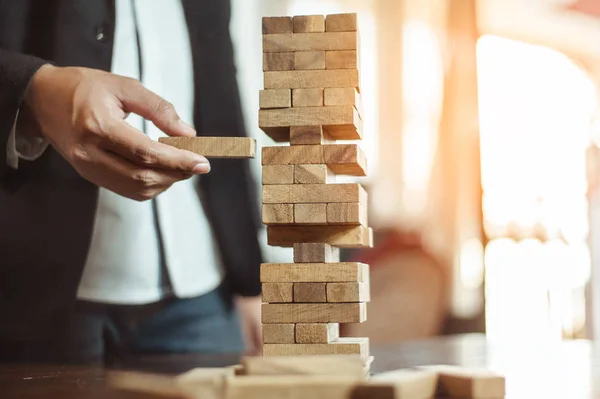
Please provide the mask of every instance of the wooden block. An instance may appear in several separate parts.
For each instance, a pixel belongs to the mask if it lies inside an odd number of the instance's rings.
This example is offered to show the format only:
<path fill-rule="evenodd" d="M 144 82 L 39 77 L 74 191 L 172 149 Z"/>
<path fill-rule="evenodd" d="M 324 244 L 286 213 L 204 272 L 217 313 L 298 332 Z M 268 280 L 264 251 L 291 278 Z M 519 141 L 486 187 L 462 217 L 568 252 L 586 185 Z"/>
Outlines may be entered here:
<path fill-rule="evenodd" d="M 352 88 L 325 88 L 324 91 L 324 104 L 328 106 L 351 105 L 358 109 L 360 114 L 360 96 L 356 89 Z"/>
<path fill-rule="evenodd" d="M 297 243 L 323 242 L 332 245 L 343 248 L 361 248 L 373 246 L 373 238 L 372 229 L 362 226 L 346 226 L 328 225 L 326 226 L 267 226 L 268 245 L 286 247 L 290 247 Z"/>
<path fill-rule="evenodd" d="M 355 176 L 365 176 L 367 172 L 367 162 L 365 154 L 357 144 L 327 144 L 323 146 L 323 153 L 324 163 L 328 165 L 334 173 Z"/>
<path fill-rule="evenodd" d="M 262 167 L 262 185 L 285 184 L 293 184 L 295 176 L 294 165 L 266 165 Z"/>
<path fill-rule="evenodd" d="M 266 282 L 262 284 L 262 301 L 270 303 L 289 303 L 293 302 L 293 283 L 270 283 Z"/>
<path fill-rule="evenodd" d="M 263 324 L 262 327 L 263 343 L 282 344 L 287 344 L 295 342 L 295 324 L 289 323 L 285 324 Z"/>
<path fill-rule="evenodd" d="M 339 338 L 339 323 L 298 323 L 296 326 L 296 343 L 329 343 Z"/>
<path fill-rule="evenodd" d="M 334 32 L 328 33 L 324 33 L 305 33 L 283 34 L 267 34 L 263 35 L 263 52 L 270 52 L 312 51 L 352 50 L 358 49 L 358 34 L 355 32 Z"/>
<path fill-rule="evenodd" d="M 332 174 L 331 174 L 326 165 L 322 164 L 308 164 L 304 165 L 294 165 L 294 184 L 324 184 L 328 183 Z"/>
<path fill-rule="evenodd" d="M 357 225 L 368 226 L 367 205 L 367 201 L 355 203 L 332 203 L 327 205 L 327 224 L 346 225 Z"/>
<path fill-rule="evenodd" d="M 357 31 L 357 13 L 348 13 L 346 14 L 335 14 L 327 15 L 326 20 L 326 32 L 344 32 Z"/>
<path fill-rule="evenodd" d="M 369 356 L 369 343 L 368 338 L 351 338 L 340 338 L 334 342 L 326 344 L 265 344 L 263 347 L 263 356 L 290 356 L 313 355 L 329 355 L 352 354 L 360 355 L 362 358 Z"/>
<path fill-rule="evenodd" d="M 296 112 L 288 114 L 275 113 L 277 114 L 268 113 L 263 115 L 264 120 L 258 122 L 264 124 L 260 127 L 270 138 L 277 142 L 281 142 L 290 141 L 290 130 L 296 126 L 309 126 L 298 122 L 303 121 L 310 124 L 315 123 L 309 119 L 314 114 L 319 111 L 305 111 L 319 109 L 316 107 L 295 108 Z M 322 125 L 324 136 L 328 140 L 354 140 L 361 139 L 362 135 L 362 122 L 358 111 L 354 109 L 354 121 L 352 124 L 334 125 Z M 272 124 L 278 124 L 283 126 L 263 126 L 267 123 Z M 283 111 L 281 110 L 259 110 L 259 119 L 262 111 Z M 321 119 L 330 117 L 322 116 Z M 323 107 L 326 108 L 335 108 L 333 107 Z M 288 118 L 287 120 L 281 118 Z"/>
<path fill-rule="evenodd" d="M 262 34 L 282 34 L 293 33 L 293 21 L 292 17 L 262 17 Z"/>
<path fill-rule="evenodd" d="M 325 55 L 325 69 L 331 70 L 352 69 L 357 69 L 358 65 L 357 50 L 345 50 L 343 51 L 327 51 Z"/>
<path fill-rule="evenodd" d="M 208 158 L 254 158 L 256 150 L 256 142 L 253 138 L 245 137 L 161 137 L 158 142 L 202 155 Z"/>
<path fill-rule="evenodd" d="M 323 89 L 317 88 L 310 89 L 292 89 L 292 107 L 319 107 L 323 106 Z"/>
<path fill-rule="evenodd" d="M 326 293 L 326 283 L 293 283 L 294 302 L 301 303 L 323 303 L 327 302 Z"/>
<path fill-rule="evenodd" d="M 263 53 L 263 71 L 289 71 L 295 69 L 295 57 L 293 52 L 285 52 L 283 53 Z"/>
<path fill-rule="evenodd" d="M 359 89 L 359 77 L 357 69 L 346 69 L 342 70 L 304 70 L 282 71 L 268 71 L 264 72 L 264 89 L 280 89 L 285 88 L 289 89 L 304 88 L 333 88 L 350 87 Z M 315 124 L 322 124 L 324 123 L 305 123 L 306 125 Z"/>
<path fill-rule="evenodd" d="M 320 243 L 296 243 L 293 247 L 294 263 L 330 263 L 334 262 L 339 263 L 340 254 L 339 253 L 339 249 L 328 244 Z"/>
<path fill-rule="evenodd" d="M 294 70 L 322 70 L 326 69 L 326 52 L 322 51 L 305 51 L 301 52 L 294 52 Z"/>
<path fill-rule="evenodd" d="M 323 147 L 319 145 L 297 145 L 295 146 L 285 146 L 263 147 L 262 152 L 262 165 L 284 165 L 289 164 L 293 165 L 298 164 L 324 164 Z"/>
<path fill-rule="evenodd" d="M 288 376 L 292 375 L 309 376 L 315 375 L 322 376 L 340 376 L 353 377 L 359 380 L 364 380 L 364 374 L 362 373 L 363 363 L 363 359 L 357 355 L 324 355 L 314 356 L 306 355 L 301 357 L 295 356 L 280 356 L 276 357 L 248 356 L 242 357 L 241 362 L 246 371 L 247 375 L 256 376 L 266 375 L 273 376 Z"/>
<path fill-rule="evenodd" d="M 293 263 L 288 264 L 272 263 L 261 264 L 260 271 L 260 279 L 262 283 L 275 282 L 364 282 L 369 281 L 369 266 L 365 264 L 353 262 L 341 262 L 337 263 Z"/>
<path fill-rule="evenodd" d="M 351 202 L 359 202 L 361 198 L 365 197 L 366 193 L 360 184 L 354 183 L 347 183 L 343 184 L 304 184 L 282 185 L 266 185 L 262 187 L 263 191 L 263 203 L 279 204 L 318 203 Z"/>
<path fill-rule="evenodd" d="M 363 323 L 366 319 L 366 303 L 306 303 L 278 304 L 262 303 L 262 322 L 267 324 L 278 323 Z"/>
<path fill-rule="evenodd" d="M 327 224 L 326 213 L 327 204 L 294 204 L 294 224 L 313 225 L 323 225 Z"/>
<path fill-rule="evenodd" d="M 366 302 L 370 301 L 370 290 L 369 283 L 355 283 L 348 282 L 344 283 L 327 283 L 326 292 L 327 290 L 327 302 L 337 303 L 344 302 L 342 303 L 357 302 Z"/>
<path fill-rule="evenodd" d="M 438 377 L 434 372 L 416 370 L 398 370 L 396 371 L 383 373 L 372 376 L 366 383 L 361 385 L 355 392 L 357 399 L 378 398 L 393 399 L 397 398 L 416 399 L 433 398 L 435 394 Z"/>
<path fill-rule="evenodd" d="M 433 366 L 424 366 L 419 369 L 437 373 L 439 379 L 437 389 L 436 395 L 446 397 L 457 397 L 469 399 L 482 399 L 501 398 L 505 396 L 505 380 L 504 376 L 494 372 L 483 369 L 465 368 L 456 366 L 438 365 Z"/>
<path fill-rule="evenodd" d="M 322 126 L 318 125 L 312 126 L 294 126 L 290 127 L 290 145 L 318 145 L 322 144 L 327 141 L 324 135 L 323 131 Z"/>
<path fill-rule="evenodd" d="M 288 108 L 292 106 L 292 95 L 291 90 L 287 89 L 270 89 L 268 90 L 261 90 L 259 93 L 259 107 L 262 109 L 267 109 Z"/>
<path fill-rule="evenodd" d="M 293 29 L 294 33 L 321 33 L 325 31 L 325 17 L 322 15 L 308 15 L 304 16 L 293 16 Z"/>
<path fill-rule="evenodd" d="M 276 224 L 290 224 L 294 223 L 294 213 L 293 204 L 279 203 L 273 203 L 269 204 L 263 204 L 262 209 L 262 220 L 263 224 L 267 225 Z M 271 187 L 277 187 L 276 185 Z"/>
<path fill-rule="evenodd" d="M 355 144 L 326 144 L 324 145 L 303 145 L 283 146 L 263 147 L 262 152 L 262 165 L 292 165 L 315 164 L 326 164 L 333 173 L 337 173 L 358 176 L 365 176 L 367 172 L 366 158 L 362 149 Z"/>

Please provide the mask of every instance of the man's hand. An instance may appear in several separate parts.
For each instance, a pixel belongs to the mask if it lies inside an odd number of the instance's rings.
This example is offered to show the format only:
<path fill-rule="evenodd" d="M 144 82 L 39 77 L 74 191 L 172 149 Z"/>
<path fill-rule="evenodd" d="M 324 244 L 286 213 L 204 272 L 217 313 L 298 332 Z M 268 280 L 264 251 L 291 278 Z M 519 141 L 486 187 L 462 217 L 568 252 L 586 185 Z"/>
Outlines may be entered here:
<path fill-rule="evenodd" d="M 248 355 L 255 356 L 262 354 L 262 334 L 261 311 L 262 301 L 260 296 L 255 297 L 237 297 L 236 302 L 240 315 L 247 353 Z"/>
<path fill-rule="evenodd" d="M 201 174 L 210 172 L 208 160 L 202 156 L 153 141 L 124 120 L 129 113 L 135 113 L 153 122 L 157 127 L 170 136 L 195 136 L 194 129 L 182 122 L 171 104 L 143 87 L 139 81 L 97 70 L 82 68 L 62 68 L 44 65 L 34 76 L 26 93 L 22 119 L 29 129 L 32 125 L 76 170 L 79 174 L 91 182 L 129 198 L 141 201 L 151 199 L 168 188 L 177 181 L 189 178 L 194 174 Z"/>

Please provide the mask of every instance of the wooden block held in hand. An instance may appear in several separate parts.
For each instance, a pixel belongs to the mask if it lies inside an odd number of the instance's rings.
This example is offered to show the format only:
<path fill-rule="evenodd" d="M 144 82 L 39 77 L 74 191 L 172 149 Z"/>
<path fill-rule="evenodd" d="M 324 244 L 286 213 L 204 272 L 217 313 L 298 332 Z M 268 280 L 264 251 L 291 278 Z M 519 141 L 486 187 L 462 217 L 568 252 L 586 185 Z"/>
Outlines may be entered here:
<path fill-rule="evenodd" d="M 346 69 L 342 70 L 304 70 L 282 71 L 268 71 L 264 72 L 264 89 L 278 89 L 285 88 L 289 89 L 304 88 L 333 88 L 350 87 L 359 89 L 359 77 L 357 69 Z M 323 123 L 314 123 L 305 123 L 306 125 Z"/>
<path fill-rule="evenodd" d="M 296 243 L 293 247 L 294 263 L 326 263 L 339 262 L 340 257 L 339 248 L 333 247 L 331 245 L 323 243 Z"/>
<path fill-rule="evenodd" d="M 295 69 L 295 57 L 293 52 L 284 52 L 282 53 L 263 53 L 263 71 L 289 71 Z"/>
<path fill-rule="evenodd" d="M 361 323 L 365 321 L 367 309 L 365 303 L 296 303 L 290 304 L 286 303 L 280 304 L 262 303 L 262 322 L 267 324 L 280 323 Z"/>
<path fill-rule="evenodd" d="M 283 34 L 267 34 L 263 35 L 263 52 L 321 51 L 344 50 L 356 50 L 358 46 L 358 36 L 356 32 L 334 32 L 326 33 L 305 33 Z"/>
<path fill-rule="evenodd" d="M 294 165 L 264 165 L 262 168 L 262 185 L 271 185 L 294 184 Z"/>
<path fill-rule="evenodd" d="M 295 146 L 284 146 L 262 147 L 262 165 L 271 165 L 320 164 L 324 164 L 323 147 L 319 145 L 297 145 Z"/>
<path fill-rule="evenodd" d="M 290 224 L 294 223 L 294 211 L 293 204 L 277 203 L 271 204 L 263 204 L 262 209 L 262 220 L 263 224 L 267 225 L 276 224 Z"/>
<path fill-rule="evenodd" d="M 326 283 L 294 283 L 293 286 L 294 302 L 301 303 L 323 303 L 327 302 L 326 293 Z"/>
<path fill-rule="evenodd" d="M 369 267 L 367 264 L 352 262 L 341 262 L 337 263 L 299 263 L 287 264 L 269 263 L 261 264 L 260 271 L 260 281 L 264 283 L 273 282 L 363 282 L 369 281 Z"/>
<path fill-rule="evenodd" d="M 357 203 L 331 203 L 327 205 L 327 224 L 344 225 L 362 225 L 366 227 L 368 226 L 367 206 L 367 201 L 360 201 Z"/>
<path fill-rule="evenodd" d="M 308 15 L 304 16 L 293 16 L 293 29 L 294 33 L 317 33 L 325 31 L 325 17 L 322 15 Z"/>
<path fill-rule="evenodd" d="M 256 147 L 256 142 L 253 138 L 243 137 L 161 137 L 158 142 L 202 155 L 208 158 L 251 158 L 255 157 Z"/>
<path fill-rule="evenodd" d="M 293 21 L 292 17 L 262 17 L 262 34 L 289 34 L 293 33 Z"/>
<path fill-rule="evenodd" d="M 292 89 L 292 107 L 319 107 L 323 106 L 323 89 L 319 88 L 313 88 L 309 89 Z"/>
<path fill-rule="evenodd" d="M 322 164 L 308 164 L 304 165 L 294 165 L 294 184 L 327 184 L 329 181 L 332 174 L 328 169 L 326 165 Z"/>
<path fill-rule="evenodd" d="M 263 339 L 263 343 L 280 344 L 287 344 L 295 342 L 295 324 L 289 323 L 285 324 L 262 324 Z"/>
<path fill-rule="evenodd" d="M 294 224 L 318 225 L 322 225 L 327 224 L 326 212 L 327 204 L 307 204 L 294 204 Z"/>
<path fill-rule="evenodd" d="M 439 378 L 436 395 L 444 397 L 458 397 L 470 399 L 478 399 L 501 398 L 505 396 L 505 377 L 499 374 L 485 369 L 466 368 L 456 366 L 438 365 L 433 366 L 424 366 L 419 369 L 436 372 Z"/>
<path fill-rule="evenodd" d="M 327 283 L 326 292 L 327 290 L 327 302 L 337 303 L 340 302 L 346 303 L 353 302 L 366 302 L 370 301 L 370 294 L 369 283 Z"/>
<path fill-rule="evenodd" d="M 294 52 L 294 70 L 322 70 L 326 69 L 326 56 L 324 51 L 304 51 L 300 52 Z"/>
<path fill-rule="evenodd" d="M 326 344 L 265 344 L 263 347 L 263 356 L 288 356 L 311 355 L 328 355 L 357 354 L 364 358 L 368 357 L 369 353 L 369 343 L 368 338 L 351 338 L 340 338 L 336 341 Z"/>
<path fill-rule="evenodd" d="M 327 51 L 325 55 L 325 68 L 329 70 L 352 69 L 357 69 L 358 67 L 357 50 L 345 50 L 343 51 Z"/>
<path fill-rule="evenodd" d="M 294 126 L 290 127 L 290 145 L 319 145 L 323 143 L 323 133 L 322 126 L 318 125 L 313 126 Z"/>
<path fill-rule="evenodd" d="M 372 229 L 362 226 L 349 226 L 327 225 L 325 226 L 267 226 L 268 245 L 275 246 L 289 247 L 297 243 L 323 242 L 332 245 L 343 248 L 361 248 L 373 246 L 373 234 Z"/>
<path fill-rule="evenodd" d="M 326 32 L 342 32 L 357 31 L 357 13 L 348 13 L 346 14 L 332 14 L 326 16 Z"/>
<path fill-rule="evenodd" d="M 241 362 L 246 371 L 247 375 L 256 376 L 262 375 L 275 376 L 287 376 L 294 375 L 307 376 L 316 375 L 320 377 L 325 376 L 341 376 L 352 377 L 362 380 L 364 379 L 363 366 L 363 359 L 357 355 L 321 355 L 315 356 L 305 355 L 300 357 L 296 356 L 292 356 L 288 357 L 284 356 L 273 357 L 255 356 L 248 356 L 242 357 Z"/>
<path fill-rule="evenodd" d="M 259 93 L 259 107 L 262 109 L 267 109 L 288 108 L 292 106 L 292 95 L 291 90 L 287 89 L 270 89 L 268 90 L 261 90 Z"/>
<path fill-rule="evenodd" d="M 289 303 L 293 302 L 293 283 L 270 283 L 266 282 L 262 284 L 262 301 L 270 303 Z"/>
<path fill-rule="evenodd" d="M 298 323 L 296 326 L 296 343 L 329 343 L 339 338 L 339 323 Z"/>

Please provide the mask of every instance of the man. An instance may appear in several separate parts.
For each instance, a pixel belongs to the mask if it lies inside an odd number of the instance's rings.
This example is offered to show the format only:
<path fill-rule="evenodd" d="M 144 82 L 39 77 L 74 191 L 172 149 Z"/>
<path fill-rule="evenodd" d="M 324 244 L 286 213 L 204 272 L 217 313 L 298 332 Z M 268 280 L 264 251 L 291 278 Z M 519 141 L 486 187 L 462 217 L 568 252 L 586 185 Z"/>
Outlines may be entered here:
<path fill-rule="evenodd" d="M 239 160 L 214 160 L 211 166 L 204 157 L 157 143 L 158 137 L 204 135 L 245 136 L 235 72 L 232 45 L 228 30 L 230 6 L 225 0 L 0 0 L 0 231 L 0 360 L 99 362 L 108 357 L 133 352 L 237 352 L 243 349 L 240 323 L 232 305 L 236 297 L 248 347 L 260 346 L 260 309 L 258 268 L 261 258 L 257 236 L 259 222 L 248 162 Z"/>

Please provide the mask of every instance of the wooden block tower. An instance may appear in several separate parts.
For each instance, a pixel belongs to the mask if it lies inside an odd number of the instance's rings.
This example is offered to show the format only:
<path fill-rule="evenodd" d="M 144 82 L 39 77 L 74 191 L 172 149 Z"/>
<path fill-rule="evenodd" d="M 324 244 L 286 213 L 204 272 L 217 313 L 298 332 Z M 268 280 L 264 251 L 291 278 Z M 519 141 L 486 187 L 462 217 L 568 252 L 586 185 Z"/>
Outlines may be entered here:
<path fill-rule="evenodd" d="M 259 127 L 276 142 L 290 142 L 290 146 L 265 147 L 262 151 L 262 218 L 267 227 L 269 245 L 293 247 L 294 264 L 261 264 L 261 279 L 263 291 L 262 317 L 264 342 L 263 356 L 346 354 L 358 354 L 367 359 L 369 355 L 368 338 L 340 338 L 339 323 L 353 323 L 366 321 L 366 304 L 369 300 L 369 265 L 352 262 L 339 262 L 339 247 L 367 247 L 372 245 L 372 232 L 367 223 L 367 195 L 361 184 L 335 184 L 335 174 L 366 176 L 366 158 L 357 144 L 336 144 L 336 140 L 358 140 L 362 138 L 357 53 L 358 49 L 357 14 L 338 14 L 263 18 L 263 53 L 264 89 L 260 93 Z"/>

